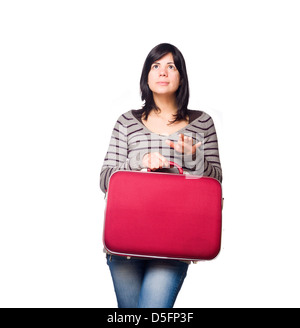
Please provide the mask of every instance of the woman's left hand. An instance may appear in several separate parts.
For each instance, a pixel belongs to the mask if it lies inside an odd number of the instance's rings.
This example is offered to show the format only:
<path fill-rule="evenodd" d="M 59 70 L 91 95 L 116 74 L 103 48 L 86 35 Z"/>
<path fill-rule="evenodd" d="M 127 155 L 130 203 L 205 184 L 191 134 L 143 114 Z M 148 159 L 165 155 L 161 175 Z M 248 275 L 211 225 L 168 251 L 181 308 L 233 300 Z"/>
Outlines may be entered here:
<path fill-rule="evenodd" d="M 180 134 L 177 143 L 174 143 L 174 142 L 170 140 L 166 140 L 166 144 L 175 149 L 175 151 L 189 155 L 191 154 L 195 154 L 197 147 L 198 149 L 201 145 L 201 142 L 199 142 L 193 145 L 193 139 L 190 137 L 184 136 L 184 134 Z"/>

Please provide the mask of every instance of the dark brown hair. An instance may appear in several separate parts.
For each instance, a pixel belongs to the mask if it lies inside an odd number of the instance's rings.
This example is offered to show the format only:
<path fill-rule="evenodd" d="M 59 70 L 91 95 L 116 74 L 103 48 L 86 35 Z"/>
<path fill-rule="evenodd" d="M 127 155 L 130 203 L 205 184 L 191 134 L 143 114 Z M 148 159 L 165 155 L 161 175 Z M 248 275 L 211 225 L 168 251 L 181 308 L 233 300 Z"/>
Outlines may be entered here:
<path fill-rule="evenodd" d="M 143 108 L 143 114 L 145 119 L 147 120 L 149 114 L 152 109 L 159 110 L 153 99 L 153 94 L 151 90 L 148 85 L 148 75 L 150 70 L 153 63 L 161 58 L 165 55 L 169 53 L 173 54 L 174 63 L 179 72 L 180 76 L 180 85 L 176 93 L 176 98 L 178 109 L 177 114 L 172 123 L 186 118 L 187 114 L 187 108 L 189 100 L 189 86 L 188 79 L 185 62 L 184 58 L 181 52 L 174 46 L 170 44 L 166 43 L 162 43 L 153 48 L 148 55 L 145 61 L 142 72 L 140 81 L 141 97 L 144 102 Z"/>

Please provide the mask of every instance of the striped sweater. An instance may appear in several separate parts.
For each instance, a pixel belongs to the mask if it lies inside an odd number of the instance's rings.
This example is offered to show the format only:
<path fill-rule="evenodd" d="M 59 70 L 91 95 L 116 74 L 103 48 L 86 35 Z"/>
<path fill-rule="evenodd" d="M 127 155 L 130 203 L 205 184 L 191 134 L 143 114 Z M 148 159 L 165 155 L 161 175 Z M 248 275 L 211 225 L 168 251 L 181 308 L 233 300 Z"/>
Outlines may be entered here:
<path fill-rule="evenodd" d="M 111 137 L 109 147 L 104 160 L 100 175 L 100 187 L 103 192 L 107 191 L 110 176 L 117 170 L 143 170 L 142 161 L 144 155 L 151 152 L 160 152 L 167 160 L 175 162 L 183 168 L 186 174 L 201 176 L 210 176 L 222 182 L 222 171 L 219 156 L 217 136 L 212 118 L 204 112 L 192 110 L 188 110 L 189 120 L 189 124 L 178 131 L 168 136 L 156 134 L 147 129 L 141 120 L 142 110 L 131 110 L 120 116 L 115 125 Z M 203 142 L 193 155 L 182 154 L 169 147 L 165 142 L 167 139 L 177 142 L 180 133 L 192 137 L 194 143 Z M 174 168 L 167 171 L 173 172 Z"/>

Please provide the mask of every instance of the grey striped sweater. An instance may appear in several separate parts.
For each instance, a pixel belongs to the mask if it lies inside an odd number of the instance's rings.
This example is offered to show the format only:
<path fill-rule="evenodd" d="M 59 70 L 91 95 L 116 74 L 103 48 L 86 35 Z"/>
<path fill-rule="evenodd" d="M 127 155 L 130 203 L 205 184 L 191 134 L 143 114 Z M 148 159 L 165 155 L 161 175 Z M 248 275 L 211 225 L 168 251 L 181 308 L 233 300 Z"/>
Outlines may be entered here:
<path fill-rule="evenodd" d="M 219 156 L 217 136 L 212 118 L 204 112 L 192 110 L 188 110 L 189 120 L 189 124 L 182 129 L 168 136 L 160 135 L 152 132 L 142 123 L 141 118 L 142 110 L 131 110 L 121 115 L 118 119 L 114 127 L 110 141 L 109 147 L 104 160 L 100 175 L 100 187 L 103 192 L 106 192 L 111 174 L 117 170 L 140 170 L 144 168 L 142 165 L 142 159 L 145 154 L 152 152 L 159 152 L 169 160 L 177 163 L 183 168 L 186 174 L 201 176 L 210 176 L 222 182 L 222 171 Z M 180 133 L 193 138 L 194 143 L 203 142 L 194 155 L 180 154 L 164 142 L 168 139 L 177 142 Z M 168 170 L 172 172 L 173 168 Z"/>

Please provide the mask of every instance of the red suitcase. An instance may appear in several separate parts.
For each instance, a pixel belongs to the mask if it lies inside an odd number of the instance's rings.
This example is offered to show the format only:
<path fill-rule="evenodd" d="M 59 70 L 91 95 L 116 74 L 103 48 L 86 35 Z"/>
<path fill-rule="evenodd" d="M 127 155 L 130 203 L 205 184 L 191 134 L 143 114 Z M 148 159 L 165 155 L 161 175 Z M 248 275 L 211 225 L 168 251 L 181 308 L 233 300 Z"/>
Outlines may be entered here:
<path fill-rule="evenodd" d="M 150 258 L 163 258 L 183 260 L 210 260 L 216 257 L 220 250 L 221 242 L 222 207 L 222 190 L 220 182 L 214 178 L 177 174 L 154 172 L 126 171 L 116 171 L 110 178 L 107 194 L 107 201 L 105 213 L 103 240 L 105 249 L 110 253 L 117 255 Z"/>

